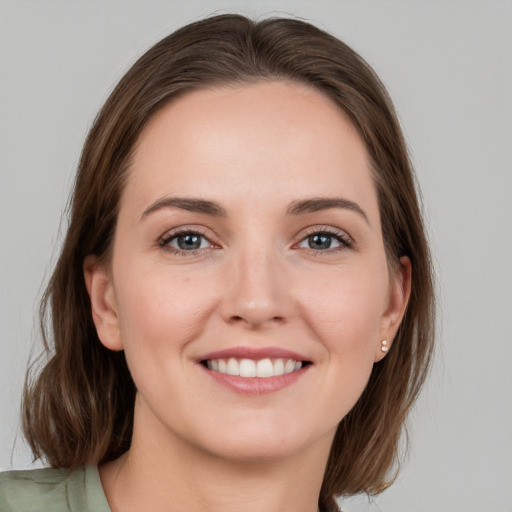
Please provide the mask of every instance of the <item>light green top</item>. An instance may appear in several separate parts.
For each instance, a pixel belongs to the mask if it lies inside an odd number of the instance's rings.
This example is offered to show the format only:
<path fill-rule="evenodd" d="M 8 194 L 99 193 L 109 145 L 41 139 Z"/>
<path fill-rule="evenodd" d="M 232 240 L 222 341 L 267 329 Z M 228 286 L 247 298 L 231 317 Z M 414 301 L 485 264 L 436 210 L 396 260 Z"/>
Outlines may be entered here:
<path fill-rule="evenodd" d="M 89 466 L 70 472 L 64 469 L 40 469 L 21 471 L 12 471 L 0 473 L 0 512 L 111 512 L 102 487 L 98 471 L 96 466 Z"/>

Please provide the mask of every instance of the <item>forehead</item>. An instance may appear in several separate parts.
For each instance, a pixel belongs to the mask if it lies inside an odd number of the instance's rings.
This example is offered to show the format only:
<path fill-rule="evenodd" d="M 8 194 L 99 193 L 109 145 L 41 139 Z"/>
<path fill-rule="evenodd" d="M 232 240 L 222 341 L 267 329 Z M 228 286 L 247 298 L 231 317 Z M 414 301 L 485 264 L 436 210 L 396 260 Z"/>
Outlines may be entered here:
<path fill-rule="evenodd" d="M 344 112 L 330 98 L 313 88 L 302 84 L 283 82 L 261 82 L 233 87 L 222 87 L 193 91 L 169 103 L 154 116 L 143 131 L 135 149 L 124 196 L 130 196 L 130 204 L 141 202 L 140 208 L 159 195 L 173 194 L 202 196 L 213 194 L 235 197 L 277 196 L 292 200 L 304 195 L 332 195 L 335 190 L 362 200 L 363 196 L 375 196 L 368 155 L 364 143 Z"/>

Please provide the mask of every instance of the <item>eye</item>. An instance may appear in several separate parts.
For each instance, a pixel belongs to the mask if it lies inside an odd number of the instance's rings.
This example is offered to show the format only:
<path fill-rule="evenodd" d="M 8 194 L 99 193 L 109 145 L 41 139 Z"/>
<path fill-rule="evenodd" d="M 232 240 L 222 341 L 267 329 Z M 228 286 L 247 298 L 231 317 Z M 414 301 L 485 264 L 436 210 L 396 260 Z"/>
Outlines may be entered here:
<path fill-rule="evenodd" d="M 202 233 L 191 230 L 183 230 L 185 231 L 174 232 L 165 236 L 159 241 L 159 245 L 167 249 L 174 250 L 175 253 L 193 253 L 196 251 L 211 248 L 213 245 Z"/>
<path fill-rule="evenodd" d="M 300 241 L 297 247 L 323 252 L 326 251 L 334 251 L 353 246 L 352 245 L 352 241 L 344 232 L 334 232 L 323 230 L 313 232 Z"/>

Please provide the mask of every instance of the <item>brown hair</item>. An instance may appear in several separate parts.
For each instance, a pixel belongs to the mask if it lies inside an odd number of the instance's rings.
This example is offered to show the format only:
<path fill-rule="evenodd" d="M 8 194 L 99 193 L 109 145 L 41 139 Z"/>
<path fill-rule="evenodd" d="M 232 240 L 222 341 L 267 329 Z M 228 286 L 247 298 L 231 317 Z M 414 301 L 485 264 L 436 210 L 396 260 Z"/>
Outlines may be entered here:
<path fill-rule="evenodd" d="M 125 177 L 131 154 L 140 132 L 156 111 L 173 98 L 190 90 L 211 86 L 269 80 L 293 81 L 308 84 L 328 96 L 347 113 L 364 141 L 372 162 L 389 267 L 394 269 L 404 254 L 412 260 L 412 291 L 408 307 L 389 354 L 375 366 L 363 395 L 339 425 L 326 469 L 320 499 L 323 509 L 334 508 L 334 495 L 382 492 L 394 478 L 390 470 L 396 467 L 399 442 L 405 420 L 425 378 L 433 347 L 434 304 L 431 263 L 416 192 L 414 177 L 401 130 L 385 87 L 364 60 L 338 39 L 301 20 L 273 18 L 255 22 L 239 15 L 220 15 L 187 25 L 156 44 L 133 65 L 110 95 L 91 128 L 82 153 L 72 197 L 69 226 L 61 254 L 41 303 L 41 324 L 48 361 L 36 377 L 27 376 L 23 416 L 25 434 L 36 457 L 44 457 L 52 466 L 70 468 L 115 459 L 130 447 L 135 389 L 122 352 L 110 352 L 100 343 L 92 319 L 91 308 L 83 277 L 83 261 L 89 253 L 108 259 Z"/>

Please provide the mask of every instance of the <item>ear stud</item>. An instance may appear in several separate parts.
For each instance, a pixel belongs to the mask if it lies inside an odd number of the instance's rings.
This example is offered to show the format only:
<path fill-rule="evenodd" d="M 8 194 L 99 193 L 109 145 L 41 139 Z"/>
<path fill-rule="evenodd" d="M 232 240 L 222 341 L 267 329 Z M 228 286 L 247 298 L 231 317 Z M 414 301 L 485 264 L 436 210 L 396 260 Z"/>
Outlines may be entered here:
<path fill-rule="evenodd" d="M 386 352 L 389 350 L 388 343 L 388 341 L 384 339 L 381 342 L 381 351 L 385 353 Z"/>

